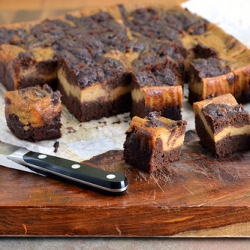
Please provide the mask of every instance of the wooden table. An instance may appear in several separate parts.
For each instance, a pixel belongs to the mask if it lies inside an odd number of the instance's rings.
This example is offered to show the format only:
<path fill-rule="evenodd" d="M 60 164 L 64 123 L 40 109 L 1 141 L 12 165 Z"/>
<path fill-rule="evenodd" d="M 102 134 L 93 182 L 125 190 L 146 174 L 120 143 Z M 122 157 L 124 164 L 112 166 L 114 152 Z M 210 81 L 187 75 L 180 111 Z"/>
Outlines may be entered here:
<path fill-rule="evenodd" d="M 88 163 L 96 167 L 112 171 L 123 171 L 128 178 L 129 186 L 127 193 L 121 196 L 115 197 L 107 196 L 88 190 L 48 178 L 0 167 L 0 235 L 38 236 L 156 236 L 249 236 L 250 214 L 250 172 L 249 168 L 250 152 L 235 154 L 228 158 L 220 160 L 215 159 L 200 146 L 195 132 L 189 131 L 187 133 L 180 161 L 169 164 L 168 168 L 151 174 L 144 173 L 126 164 L 122 157 L 122 151 L 112 151 L 93 158 Z"/>

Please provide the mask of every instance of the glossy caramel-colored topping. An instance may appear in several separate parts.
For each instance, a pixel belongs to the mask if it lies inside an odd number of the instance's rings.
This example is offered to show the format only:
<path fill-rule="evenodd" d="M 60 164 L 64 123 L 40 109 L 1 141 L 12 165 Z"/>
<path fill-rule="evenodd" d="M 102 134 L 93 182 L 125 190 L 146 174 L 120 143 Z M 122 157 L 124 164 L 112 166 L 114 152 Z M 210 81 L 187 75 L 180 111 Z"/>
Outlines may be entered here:
<path fill-rule="evenodd" d="M 196 115 L 199 109 L 200 110 L 204 108 L 207 105 L 212 103 L 213 104 L 224 104 L 222 103 L 229 105 L 236 105 L 238 104 L 235 98 L 232 94 L 228 93 L 214 98 L 208 99 L 201 101 L 193 103 L 193 108 Z"/>
<path fill-rule="evenodd" d="M 147 87 L 142 89 L 141 91 L 142 91 L 144 95 L 145 105 L 149 107 L 152 107 L 159 111 L 163 109 L 166 106 L 177 106 L 182 107 L 182 86 L 161 86 L 159 87 Z"/>
<path fill-rule="evenodd" d="M 135 116 L 131 119 L 130 125 L 126 133 L 130 133 L 136 130 L 138 135 L 140 136 L 140 140 L 144 141 L 145 143 L 149 143 L 152 148 L 155 148 L 156 139 L 161 139 L 163 144 L 163 150 L 167 151 L 182 146 L 184 138 L 184 132 L 186 125 L 186 121 L 181 120 L 177 121 L 166 118 L 161 116 L 156 113 L 158 112 L 152 112 L 146 118 L 142 118 Z"/>
<path fill-rule="evenodd" d="M 61 95 L 58 91 L 54 92 L 52 90 L 47 84 L 42 87 L 39 86 L 31 87 L 19 90 L 9 91 L 5 93 L 5 114 L 7 120 L 9 115 L 13 115 L 17 116 L 19 120 L 27 129 L 31 126 L 35 128 L 50 124 L 52 124 L 54 117 L 55 119 L 62 110 L 61 99 L 60 101 Z"/>

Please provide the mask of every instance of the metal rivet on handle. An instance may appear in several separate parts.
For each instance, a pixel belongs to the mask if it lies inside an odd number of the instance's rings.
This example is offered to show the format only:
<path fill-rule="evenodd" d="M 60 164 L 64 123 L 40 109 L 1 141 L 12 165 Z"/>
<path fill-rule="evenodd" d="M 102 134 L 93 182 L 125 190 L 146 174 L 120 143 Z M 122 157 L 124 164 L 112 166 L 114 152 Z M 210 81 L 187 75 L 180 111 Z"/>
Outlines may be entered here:
<path fill-rule="evenodd" d="M 82 166 L 79 164 L 73 164 L 71 167 L 71 168 L 76 169 L 80 168 Z"/>
<path fill-rule="evenodd" d="M 113 174 L 109 174 L 105 177 L 109 179 L 113 179 L 117 176 Z"/>
<path fill-rule="evenodd" d="M 42 154 L 38 155 L 38 157 L 39 159 L 43 159 L 47 158 L 47 155 Z"/>

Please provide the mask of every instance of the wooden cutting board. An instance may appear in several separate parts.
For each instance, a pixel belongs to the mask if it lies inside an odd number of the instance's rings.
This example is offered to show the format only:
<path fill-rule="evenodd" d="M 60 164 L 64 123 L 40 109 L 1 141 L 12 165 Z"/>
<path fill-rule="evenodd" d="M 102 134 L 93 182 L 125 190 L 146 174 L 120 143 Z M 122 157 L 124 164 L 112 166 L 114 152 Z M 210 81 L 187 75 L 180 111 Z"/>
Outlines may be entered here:
<path fill-rule="evenodd" d="M 107 196 L 75 186 L 52 179 L 11 169 L 0 167 L 0 235 L 5 236 L 150 236 L 250 236 L 250 152 L 237 153 L 227 158 L 219 160 L 215 159 L 200 146 L 196 133 L 188 130 L 185 140 L 180 160 L 168 165 L 166 169 L 158 171 L 152 174 L 145 173 L 134 168 L 125 163 L 122 158 L 122 151 L 111 151 L 93 158 L 88 163 L 99 168 L 124 172 L 128 179 L 129 185 L 127 193 L 121 196 L 115 197 Z"/>

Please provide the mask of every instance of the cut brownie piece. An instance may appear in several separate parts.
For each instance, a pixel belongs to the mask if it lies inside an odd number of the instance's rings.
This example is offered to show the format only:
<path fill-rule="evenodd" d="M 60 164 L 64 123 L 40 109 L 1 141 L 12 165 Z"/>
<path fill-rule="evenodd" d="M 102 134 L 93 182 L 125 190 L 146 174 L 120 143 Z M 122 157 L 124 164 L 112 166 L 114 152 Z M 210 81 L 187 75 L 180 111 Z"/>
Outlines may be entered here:
<path fill-rule="evenodd" d="M 1 83 L 5 86 L 7 90 L 14 90 L 24 88 L 31 86 L 39 85 L 48 84 L 55 89 L 57 84 L 57 61 L 55 58 L 55 53 L 51 47 L 43 47 L 45 48 L 37 47 L 33 48 L 28 51 L 20 47 L 9 45 L 4 44 L 0 46 L 0 79 Z"/>
<path fill-rule="evenodd" d="M 186 127 L 186 121 L 181 121 L 183 120 L 176 121 L 160 116 L 158 112 L 152 112 L 146 118 L 142 118 L 135 116 L 130 123 L 130 125 L 126 133 L 126 139 L 124 143 L 124 158 L 127 163 L 135 167 L 143 170 L 147 172 L 153 172 L 158 169 L 166 167 L 168 163 L 174 161 L 179 160 L 181 151 L 181 148 L 183 144 Z"/>
<path fill-rule="evenodd" d="M 14 90 L 32 86 L 48 84 L 56 90 L 57 84 L 57 60 L 55 51 L 53 47 L 56 40 L 62 39 L 68 29 L 73 27 L 64 21 L 54 19 L 56 20 L 46 20 L 36 23 L 32 22 L 28 25 L 23 25 L 15 30 L 10 29 L 6 29 L 4 35 L 10 40 L 9 44 L 5 43 L 0 46 L 0 80 L 7 90 Z"/>
<path fill-rule="evenodd" d="M 75 23 L 78 27 L 68 31 L 66 36 L 56 42 L 56 46 L 57 54 L 60 59 L 58 66 L 58 88 L 62 94 L 62 101 L 71 113 L 81 122 L 108 117 L 130 111 L 131 107 L 131 74 L 126 67 L 126 63 L 121 60 L 125 58 L 124 54 L 128 37 L 125 28 L 115 20 L 109 13 L 101 11 L 89 16 L 77 17 L 67 16 L 67 18 Z"/>
<path fill-rule="evenodd" d="M 234 76 L 226 62 L 218 58 L 214 57 L 207 58 L 202 58 L 194 59 L 190 65 L 189 80 L 189 102 L 192 103 L 195 101 L 199 101 L 217 96 L 228 93 L 234 93 Z"/>
<path fill-rule="evenodd" d="M 177 78 L 173 72 L 169 69 L 163 66 L 159 68 L 155 67 L 134 73 L 132 84 L 132 100 L 131 117 L 136 116 L 143 118 L 153 111 L 157 111 L 161 112 L 162 116 L 175 120 L 180 120 L 182 116 L 181 114 L 182 100 L 182 86 L 178 85 Z"/>
<path fill-rule="evenodd" d="M 186 50 L 181 46 L 175 43 L 166 41 L 164 42 L 150 40 L 149 38 L 145 39 L 140 38 L 137 45 L 135 44 L 129 48 L 135 49 L 139 47 L 141 50 L 139 56 L 131 62 L 133 72 L 132 83 L 132 100 L 131 117 L 136 116 L 143 118 L 153 111 L 160 111 L 163 116 L 175 120 L 181 120 L 182 94 L 182 86 L 184 83 L 184 59 L 186 56 Z"/>
<path fill-rule="evenodd" d="M 190 52 L 188 57 L 189 63 L 185 64 L 188 65 L 192 62 L 194 58 L 199 58 L 198 60 L 207 61 L 209 57 L 217 58 L 218 61 L 220 61 L 219 66 L 216 66 L 218 74 L 212 75 L 208 77 L 199 79 L 193 79 L 192 65 L 190 65 L 191 69 L 190 73 L 191 77 L 189 84 L 190 91 L 189 100 L 191 103 L 203 100 L 207 98 L 215 97 L 222 94 L 229 93 L 233 94 L 238 102 L 246 102 L 250 100 L 250 91 L 249 87 L 250 71 L 249 62 L 250 50 L 236 39 L 223 31 L 223 30 L 214 24 L 209 23 L 206 32 L 198 36 L 184 36 L 182 40 L 183 46 Z M 226 68 L 230 69 L 226 74 L 225 70 Z M 206 63 L 202 66 L 206 69 Z"/>
<path fill-rule="evenodd" d="M 53 92 L 51 88 L 47 84 L 42 87 L 38 86 L 30 87 L 25 88 L 20 90 L 8 91 L 5 94 L 5 114 L 7 125 L 14 135 L 21 139 L 34 142 L 44 140 L 57 138 L 61 137 L 61 114 L 62 110 L 61 99 L 60 101 L 61 95 L 59 91 Z"/>
<path fill-rule="evenodd" d="M 242 105 L 237 103 L 236 99 L 230 94 L 225 94 L 212 99 L 204 100 L 199 102 L 195 102 L 193 105 L 195 116 L 195 124 L 196 130 L 200 140 L 201 145 L 205 147 L 210 151 L 217 157 L 222 157 L 227 156 L 235 152 L 250 149 L 250 116 L 248 112 L 244 109 Z"/>
<path fill-rule="evenodd" d="M 109 58 L 103 58 L 103 62 L 94 63 L 90 65 L 82 64 L 73 64 L 65 60 L 63 60 L 58 71 L 58 79 L 59 81 L 58 88 L 62 95 L 62 100 L 70 112 L 81 122 L 108 117 L 122 113 L 129 112 L 131 108 L 131 74 L 125 71 L 121 62 L 117 60 Z"/>

